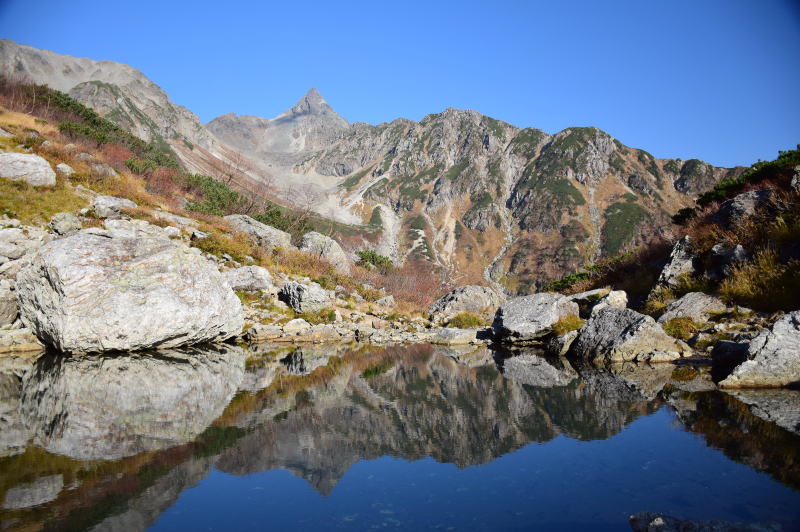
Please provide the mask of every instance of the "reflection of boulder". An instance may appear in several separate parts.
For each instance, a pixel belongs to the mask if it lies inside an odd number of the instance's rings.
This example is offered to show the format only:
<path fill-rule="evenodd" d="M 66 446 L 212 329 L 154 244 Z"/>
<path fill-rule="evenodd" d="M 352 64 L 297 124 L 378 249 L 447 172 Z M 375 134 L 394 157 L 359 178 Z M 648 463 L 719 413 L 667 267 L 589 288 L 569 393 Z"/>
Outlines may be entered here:
<path fill-rule="evenodd" d="M 749 390 L 733 391 L 727 392 L 741 402 L 749 406 L 751 411 L 755 416 L 784 428 L 792 433 L 800 435 L 800 391 L 795 390 L 775 389 L 773 390 Z"/>
<path fill-rule="evenodd" d="M 763 532 L 778 532 L 782 530 L 781 525 L 769 523 L 737 523 L 717 520 L 705 521 L 697 521 L 680 519 L 661 513 L 641 512 L 628 518 L 632 532 Z"/>
<path fill-rule="evenodd" d="M 529 353 L 515 356 L 504 361 L 503 368 L 503 373 L 506 378 L 520 383 L 538 387 L 566 386 L 576 378 L 577 374 L 565 359 L 555 360 L 551 363 L 543 357 Z"/>
<path fill-rule="evenodd" d="M 35 441 L 51 452 L 79 459 L 114 459 L 146 451 L 165 448 L 191 440 L 219 416 L 235 392 L 243 374 L 244 353 L 237 347 L 222 345 L 216 346 L 108 357 L 98 355 L 78 357 L 46 356 L 39 359 L 34 368 L 23 380 L 22 395 L 22 417 L 35 433 Z"/>
<path fill-rule="evenodd" d="M 478 367 L 488 365 L 492 365 L 495 363 L 493 353 L 489 348 L 483 346 L 479 347 L 471 345 L 469 346 L 436 346 L 435 351 L 436 353 L 453 359 L 463 365 L 471 367 Z"/>
<path fill-rule="evenodd" d="M 32 482 L 15 486 L 7 491 L 2 505 L 3 509 L 14 509 L 27 508 L 40 505 L 51 501 L 55 499 L 63 488 L 64 484 L 62 475 L 58 474 L 39 478 Z"/>
<path fill-rule="evenodd" d="M 23 452 L 25 447 L 32 436 L 31 432 L 22 419 L 20 406 L 21 390 L 21 379 L 32 367 L 35 359 L 28 357 L 0 357 L 0 457 L 15 455 Z"/>
<path fill-rule="evenodd" d="M 280 361 L 289 375 L 301 375 L 310 373 L 319 367 L 326 365 L 333 353 L 324 349 L 304 348 L 297 348 L 281 359 Z"/>
<path fill-rule="evenodd" d="M 774 390 L 752 391 L 730 393 L 718 392 L 692 393 L 676 391 L 670 394 L 669 401 L 686 429 L 703 437 L 709 445 L 721 450 L 730 458 L 771 475 L 780 481 L 796 489 L 800 488 L 800 437 L 776 424 L 778 420 L 788 425 L 793 418 L 796 424 L 797 396 L 800 392 L 788 390 Z M 779 405 L 780 401 L 786 401 L 787 405 Z"/>

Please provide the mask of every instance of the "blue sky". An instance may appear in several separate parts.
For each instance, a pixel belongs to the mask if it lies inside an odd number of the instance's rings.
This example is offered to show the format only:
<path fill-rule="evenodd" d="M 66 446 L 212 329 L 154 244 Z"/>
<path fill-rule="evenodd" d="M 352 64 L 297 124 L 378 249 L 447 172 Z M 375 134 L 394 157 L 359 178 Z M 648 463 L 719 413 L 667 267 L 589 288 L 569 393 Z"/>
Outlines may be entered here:
<path fill-rule="evenodd" d="M 798 0 L 670 0 L 513 2 L 509 1 L 306 2 L 186 2 L 154 1 L 118 2 L 0 0 L 0 37 L 65 54 L 117 61 L 135 66 L 168 92 L 174 102 L 187 106 L 205 121 L 228 112 L 272 117 L 292 105 L 313 85 L 346 120 L 376 123 L 402 117 L 417 119 L 450 106 L 473 109 L 519 126 L 536 127 L 552 133 L 569 126 L 592 125 L 604 129 L 628 145 L 643 148 L 660 157 L 700 158 L 719 165 L 747 164 L 776 156 L 778 149 L 793 148 L 800 140 L 800 7 Z"/>

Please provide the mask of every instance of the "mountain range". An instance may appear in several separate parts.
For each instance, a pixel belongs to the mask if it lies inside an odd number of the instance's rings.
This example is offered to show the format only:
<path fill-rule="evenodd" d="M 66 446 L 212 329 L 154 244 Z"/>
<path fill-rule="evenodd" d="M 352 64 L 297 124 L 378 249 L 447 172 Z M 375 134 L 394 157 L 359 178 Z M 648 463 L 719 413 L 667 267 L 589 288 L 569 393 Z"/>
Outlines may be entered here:
<path fill-rule="evenodd" d="M 596 127 L 571 127 L 553 134 L 532 128 L 520 128 L 473 111 L 449 108 L 417 122 L 402 118 L 383 124 L 349 123 L 313 88 L 292 107 L 273 119 L 228 113 L 205 124 L 189 110 L 172 102 L 166 92 L 133 67 L 115 62 L 74 58 L 0 39 L 0 73 L 48 85 L 66 93 L 137 136 L 172 150 L 187 170 L 216 176 L 234 176 L 237 186 L 275 198 L 286 205 L 312 209 L 322 215 L 342 222 L 380 227 L 381 235 L 377 250 L 397 263 L 429 259 L 446 270 L 451 281 L 460 284 L 483 282 L 510 292 L 525 292 L 590 263 L 653 240 L 672 237 L 671 216 L 720 180 L 741 174 L 743 168 L 717 168 L 697 159 L 658 159 L 641 149 L 626 146 Z M 365 242 L 350 242 L 351 247 L 371 245 Z"/>

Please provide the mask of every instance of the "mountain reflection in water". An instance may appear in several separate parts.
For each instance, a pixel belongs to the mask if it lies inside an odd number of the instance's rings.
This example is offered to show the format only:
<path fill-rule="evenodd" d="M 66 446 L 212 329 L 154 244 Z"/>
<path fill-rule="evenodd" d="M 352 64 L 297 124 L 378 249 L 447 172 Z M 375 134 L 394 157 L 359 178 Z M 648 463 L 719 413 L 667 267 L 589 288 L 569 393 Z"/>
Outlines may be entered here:
<path fill-rule="evenodd" d="M 674 366 L 574 367 L 564 359 L 547 360 L 526 354 L 529 364 L 507 363 L 487 349 L 455 349 L 418 345 L 377 349 L 260 347 L 251 351 L 232 346 L 131 354 L 117 357 L 44 355 L 36 360 L 0 359 L 0 530 L 132 530 L 212 527 L 217 514 L 220 529 L 260 528 L 259 523 L 272 522 L 276 529 L 340 528 L 357 530 L 371 527 L 488 529 L 521 528 L 569 529 L 579 526 L 625 531 L 627 514 L 643 510 L 672 511 L 686 518 L 779 521 L 788 529 L 797 526 L 800 479 L 800 440 L 797 423 L 800 391 L 717 393 L 707 375 L 674 372 Z M 266 484 L 272 505 L 242 503 L 241 522 L 230 521 L 229 508 L 213 501 L 244 487 L 229 486 L 230 475 L 258 482 L 241 501 Z M 537 481 L 536 474 L 551 480 L 577 479 L 558 487 L 564 500 L 584 502 L 546 503 L 553 490 Z M 266 472 L 285 469 L 314 489 L 303 490 L 289 477 Z M 691 500 L 686 494 L 700 488 L 710 499 L 723 498 L 715 503 Z M 383 501 L 368 500 L 373 482 L 383 482 Z M 303 516 L 275 511 L 302 503 Z M 415 498 L 423 495 L 439 509 L 429 512 Z M 470 503 L 469 491 L 496 496 Z M 383 508 L 385 504 L 401 506 L 403 518 Z M 640 454 L 655 457 L 643 464 L 631 462 Z M 661 507 L 630 507 L 641 498 L 641 505 L 658 501 Z M 459 486 L 436 484 L 441 474 Z M 651 500 L 637 486 L 652 486 Z M 741 484 L 739 493 L 729 485 L 732 479 Z M 274 500 L 291 494 L 292 502 Z M 340 518 L 327 515 L 340 509 Z"/>

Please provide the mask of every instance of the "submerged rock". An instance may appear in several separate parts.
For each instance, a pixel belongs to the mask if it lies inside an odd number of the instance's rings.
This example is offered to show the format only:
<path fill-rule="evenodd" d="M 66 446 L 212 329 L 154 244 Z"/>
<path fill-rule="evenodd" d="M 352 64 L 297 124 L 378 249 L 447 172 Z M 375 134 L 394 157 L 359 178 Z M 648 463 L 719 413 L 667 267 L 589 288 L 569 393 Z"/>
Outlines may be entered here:
<path fill-rule="evenodd" d="M 15 181 L 24 181 L 30 185 L 37 186 L 56 185 L 56 174 L 47 160 L 38 155 L 30 153 L 26 154 L 22 153 L 0 153 L 0 177 Z"/>
<path fill-rule="evenodd" d="M 800 382 L 800 311 L 794 311 L 775 322 L 770 330 L 764 330 L 750 342 L 747 352 L 747 360 L 735 368 L 731 374 L 719 383 L 721 388 L 752 388 L 781 387 Z"/>
<path fill-rule="evenodd" d="M 766 523 L 735 523 L 724 521 L 699 521 L 685 520 L 659 513 L 642 512 L 629 517 L 629 523 L 633 532 L 778 532 L 783 529 L 778 525 Z"/>
<path fill-rule="evenodd" d="M 643 315 L 630 309 L 620 309 L 608 307 L 592 315 L 581 329 L 577 338 L 570 349 L 570 354 L 576 357 L 598 362 L 649 361 L 660 362 L 673 360 L 690 353 L 690 349 L 684 343 L 669 336 L 663 330 L 650 316 Z"/>
<path fill-rule="evenodd" d="M 238 298 L 224 282 L 216 267 L 191 248 L 153 232 L 128 230 L 121 228 L 108 230 L 90 229 L 45 245 L 31 258 L 31 263 L 18 273 L 16 289 L 22 320 L 44 342 L 64 352 L 91 352 L 171 347 L 226 339 L 239 333 L 243 324 L 243 311 Z"/>
<path fill-rule="evenodd" d="M 561 319 L 570 315 L 579 315 L 579 305 L 563 295 L 551 293 L 539 293 L 532 295 L 513 298 L 506 302 L 498 309 L 492 326 L 495 336 L 502 340 L 514 342 L 524 342 L 538 339 L 550 333 L 553 325 Z"/>

